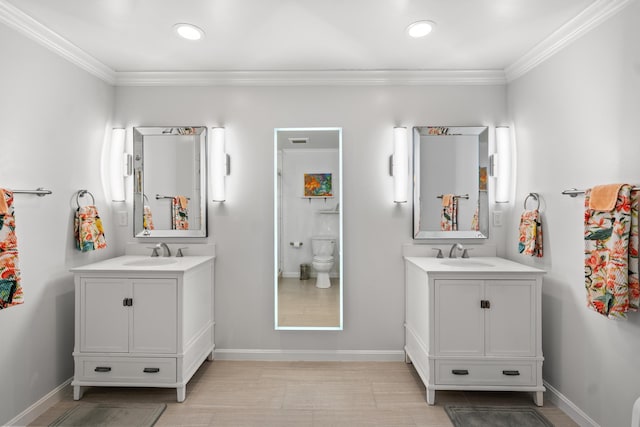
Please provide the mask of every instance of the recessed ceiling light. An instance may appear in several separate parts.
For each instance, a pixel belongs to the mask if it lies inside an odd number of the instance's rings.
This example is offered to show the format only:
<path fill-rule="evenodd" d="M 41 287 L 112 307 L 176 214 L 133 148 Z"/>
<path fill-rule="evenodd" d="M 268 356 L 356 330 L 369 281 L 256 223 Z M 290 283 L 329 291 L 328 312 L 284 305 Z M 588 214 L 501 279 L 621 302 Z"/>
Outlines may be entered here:
<path fill-rule="evenodd" d="M 407 32 L 411 37 L 416 38 L 420 38 L 425 36 L 432 32 L 435 25 L 435 23 L 431 21 L 418 21 L 411 24 L 407 27 Z"/>
<path fill-rule="evenodd" d="M 174 25 L 174 29 L 179 36 L 185 39 L 190 40 L 198 40 L 204 37 L 204 31 L 198 27 L 194 25 L 185 23 L 181 23 Z"/>

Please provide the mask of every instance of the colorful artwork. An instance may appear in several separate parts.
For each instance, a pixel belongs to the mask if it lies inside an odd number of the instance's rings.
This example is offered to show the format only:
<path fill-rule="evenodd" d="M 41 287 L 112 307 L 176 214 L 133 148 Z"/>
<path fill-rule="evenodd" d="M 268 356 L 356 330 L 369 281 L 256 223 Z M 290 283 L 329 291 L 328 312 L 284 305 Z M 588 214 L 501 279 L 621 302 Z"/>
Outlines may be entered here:
<path fill-rule="evenodd" d="M 486 191 L 487 189 L 487 168 L 485 167 L 480 167 L 479 170 L 479 190 L 482 191 Z"/>
<path fill-rule="evenodd" d="M 304 174 L 304 197 L 332 197 L 332 173 L 320 173 L 318 174 Z"/>

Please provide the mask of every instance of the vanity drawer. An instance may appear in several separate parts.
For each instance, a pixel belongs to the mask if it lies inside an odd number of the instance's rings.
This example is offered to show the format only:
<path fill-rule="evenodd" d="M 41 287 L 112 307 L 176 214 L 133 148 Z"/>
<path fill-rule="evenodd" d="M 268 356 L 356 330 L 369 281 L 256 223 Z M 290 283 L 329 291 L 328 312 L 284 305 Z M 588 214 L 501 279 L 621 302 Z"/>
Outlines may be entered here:
<path fill-rule="evenodd" d="M 435 383 L 441 385 L 501 385 L 524 386 L 532 386 L 536 385 L 536 362 L 493 361 L 435 360 Z"/>
<path fill-rule="evenodd" d="M 176 383 L 176 358 L 109 358 L 80 357 L 77 362 L 76 369 L 77 380 L 84 381 L 119 382 L 152 383 Z"/>

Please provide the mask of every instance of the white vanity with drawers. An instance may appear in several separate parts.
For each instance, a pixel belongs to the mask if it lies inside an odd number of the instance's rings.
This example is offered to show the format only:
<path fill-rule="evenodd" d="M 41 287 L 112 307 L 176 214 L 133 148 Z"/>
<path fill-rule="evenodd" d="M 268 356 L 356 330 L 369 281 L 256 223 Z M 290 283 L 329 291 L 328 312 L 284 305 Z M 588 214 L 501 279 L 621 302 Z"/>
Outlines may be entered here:
<path fill-rule="evenodd" d="M 480 390 L 533 392 L 535 404 L 542 407 L 545 388 L 542 381 L 541 304 L 542 270 L 497 257 L 483 257 L 463 259 L 416 257 L 405 257 L 405 294 L 406 300 L 405 323 L 405 352 L 407 361 L 412 363 L 425 385 L 428 404 L 435 404 L 436 390 Z"/>

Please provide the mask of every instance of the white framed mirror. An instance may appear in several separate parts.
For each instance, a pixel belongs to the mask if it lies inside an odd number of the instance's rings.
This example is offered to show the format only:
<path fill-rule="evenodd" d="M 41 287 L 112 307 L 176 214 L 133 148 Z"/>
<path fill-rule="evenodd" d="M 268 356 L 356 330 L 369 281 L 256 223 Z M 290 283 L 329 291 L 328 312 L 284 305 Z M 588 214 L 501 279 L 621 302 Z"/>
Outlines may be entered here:
<path fill-rule="evenodd" d="M 489 232 L 489 212 L 488 179 L 489 173 L 488 130 L 487 126 L 419 126 L 413 129 L 414 188 L 413 201 L 413 236 L 415 240 L 444 239 L 487 239 Z"/>
<path fill-rule="evenodd" d="M 134 179 L 133 209 L 134 237 L 138 238 L 169 237 L 207 237 L 206 195 L 207 162 L 206 149 L 207 127 L 133 127 Z"/>
<path fill-rule="evenodd" d="M 342 141 L 342 128 L 321 128 L 275 128 L 274 133 L 274 293 L 275 330 L 343 330 L 343 266 Z"/>

